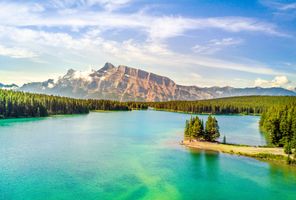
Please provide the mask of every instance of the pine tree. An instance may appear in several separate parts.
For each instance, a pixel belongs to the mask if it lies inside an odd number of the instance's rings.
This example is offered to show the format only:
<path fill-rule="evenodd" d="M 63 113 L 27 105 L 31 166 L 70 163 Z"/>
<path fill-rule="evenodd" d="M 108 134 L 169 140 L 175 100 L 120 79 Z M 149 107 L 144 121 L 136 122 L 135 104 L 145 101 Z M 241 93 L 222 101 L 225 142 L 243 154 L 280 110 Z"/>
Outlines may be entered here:
<path fill-rule="evenodd" d="M 188 140 L 196 139 L 200 140 L 201 139 L 204 137 L 204 129 L 203 122 L 198 116 L 194 117 L 191 116 L 190 120 L 186 120 L 184 132 L 184 137 L 190 139 Z"/>
<path fill-rule="evenodd" d="M 204 133 L 202 122 L 198 117 L 195 117 L 194 119 L 192 133 L 192 137 L 196 139 L 201 139 L 203 136 L 203 131 Z"/>
<path fill-rule="evenodd" d="M 226 144 L 226 136 L 224 134 L 223 140 L 223 144 Z"/>
<path fill-rule="evenodd" d="M 205 132 L 205 140 L 209 141 L 213 141 L 220 137 L 220 135 L 218 123 L 215 117 L 212 117 L 210 114 L 206 123 Z"/>
<path fill-rule="evenodd" d="M 184 133 L 184 137 L 186 138 L 190 137 L 189 126 L 189 122 L 187 119 L 186 121 Z"/>

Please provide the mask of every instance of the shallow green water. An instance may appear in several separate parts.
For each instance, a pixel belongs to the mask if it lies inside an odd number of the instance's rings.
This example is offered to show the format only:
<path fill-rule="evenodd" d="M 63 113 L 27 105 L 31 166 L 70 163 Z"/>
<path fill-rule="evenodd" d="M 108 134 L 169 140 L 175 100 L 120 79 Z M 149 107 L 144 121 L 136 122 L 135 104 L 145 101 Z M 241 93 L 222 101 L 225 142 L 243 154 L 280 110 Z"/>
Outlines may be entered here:
<path fill-rule="evenodd" d="M 296 171 L 291 168 L 261 162 L 253 159 L 212 152 L 192 151 L 178 144 L 182 138 L 184 121 L 191 116 L 183 114 L 151 111 L 135 111 L 129 112 L 92 113 L 87 115 L 68 117 L 54 117 L 42 119 L 24 119 L 4 120 L 0 121 L 0 200 L 28 200 L 65 199 L 69 200 L 108 199 L 270 199 L 296 199 Z M 259 117 L 243 116 L 218 116 L 222 134 L 226 134 L 229 141 L 238 142 L 244 141 L 251 144 L 264 144 L 264 139 L 257 127 Z"/>

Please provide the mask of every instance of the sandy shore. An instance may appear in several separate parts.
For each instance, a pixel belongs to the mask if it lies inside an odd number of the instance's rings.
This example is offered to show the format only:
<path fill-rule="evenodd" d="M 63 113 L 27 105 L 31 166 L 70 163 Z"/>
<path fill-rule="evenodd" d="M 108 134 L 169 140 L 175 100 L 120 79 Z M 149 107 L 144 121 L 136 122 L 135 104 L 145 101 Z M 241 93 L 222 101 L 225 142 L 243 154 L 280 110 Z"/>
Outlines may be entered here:
<path fill-rule="evenodd" d="M 186 146 L 191 148 L 204 150 L 217 151 L 225 153 L 241 155 L 250 157 L 259 158 L 257 159 L 271 160 L 283 162 L 286 162 L 287 156 L 284 152 L 283 148 L 260 147 L 250 146 L 245 146 L 226 144 L 216 143 L 201 141 L 193 141 L 191 142 L 187 141 L 183 141 L 182 144 Z"/>

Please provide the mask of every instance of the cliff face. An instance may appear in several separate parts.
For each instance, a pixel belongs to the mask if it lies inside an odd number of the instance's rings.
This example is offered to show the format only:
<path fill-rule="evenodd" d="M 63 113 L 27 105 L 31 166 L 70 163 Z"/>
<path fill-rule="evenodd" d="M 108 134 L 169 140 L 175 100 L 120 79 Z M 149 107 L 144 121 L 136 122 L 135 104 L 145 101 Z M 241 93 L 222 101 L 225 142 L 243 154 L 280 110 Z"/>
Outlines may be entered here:
<path fill-rule="evenodd" d="M 196 100 L 230 96 L 253 95 L 272 95 L 276 92 L 279 95 L 296 95 L 294 92 L 279 88 L 271 88 L 267 89 L 263 88 L 242 88 L 222 87 L 201 88 L 194 86 L 186 86 L 178 85 L 169 78 L 137 69 L 121 65 L 116 67 L 110 63 L 106 63 L 102 69 L 85 72 L 81 72 L 71 69 L 62 77 L 55 81 L 51 79 L 47 81 L 41 82 L 29 83 L 22 86 L 19 90 L 31 92 L 50 94 L 80 98 L 107 99 L 123 101 L 158 101 L 181 100 Z"/>
<path fill-rule="evenodd" d="M 166 100 L 173 99 L 175 94 L 176 89 L 176 85 L 173 81 L 166 77 L 161 76 L 138 69 L 132 68 L 125 66 L 121 65 L 117 67 L 111 66 L 107 63 L 103 68 L 91 74 L 92 79 L 88 86 L 88 92 L 85 98 L 96 98 L 113 99 L 123 101 L 162 101 Z"/>

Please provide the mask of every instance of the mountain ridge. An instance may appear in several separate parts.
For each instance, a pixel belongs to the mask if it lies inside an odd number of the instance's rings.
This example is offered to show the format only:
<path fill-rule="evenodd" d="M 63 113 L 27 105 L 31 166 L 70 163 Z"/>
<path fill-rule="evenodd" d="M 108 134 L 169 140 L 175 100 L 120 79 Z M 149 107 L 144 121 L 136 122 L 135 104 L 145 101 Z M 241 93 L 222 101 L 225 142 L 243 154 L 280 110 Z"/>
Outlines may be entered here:
<path fill-rule="evenodd" d="M 66 74 L 57 80 L 49 79 L 43 82 L 34 82 L 25 84 L 18 90 L 29 92 L 48 94 L 72 97 L 77 98 L 82 98 L 105 99 L 123 101 L 159 101 L 182 100 L 193 100 L 208 99 L 235 96 L 260 95 L 273 95 L 296 96 L 295 92 L 281 88 L 271 88 L 251 87 L 247 88 L 221 87 L 214 86 L 210 87 L 186 86 L 177 84 L 170 78 L 136 68 L 120 65 L 116 67 L 108 61 L 100 70 L 92 70 L 85 72 L 77 71 L 73 69 L 69 69 Z"/>
<path fill-rule="evenodd" d="M 0 83 L 0 89 L 9 89 L 7 90 L 13 89 L 17 89 L 19 86 L 15 84 L 6 84 Z"/>

